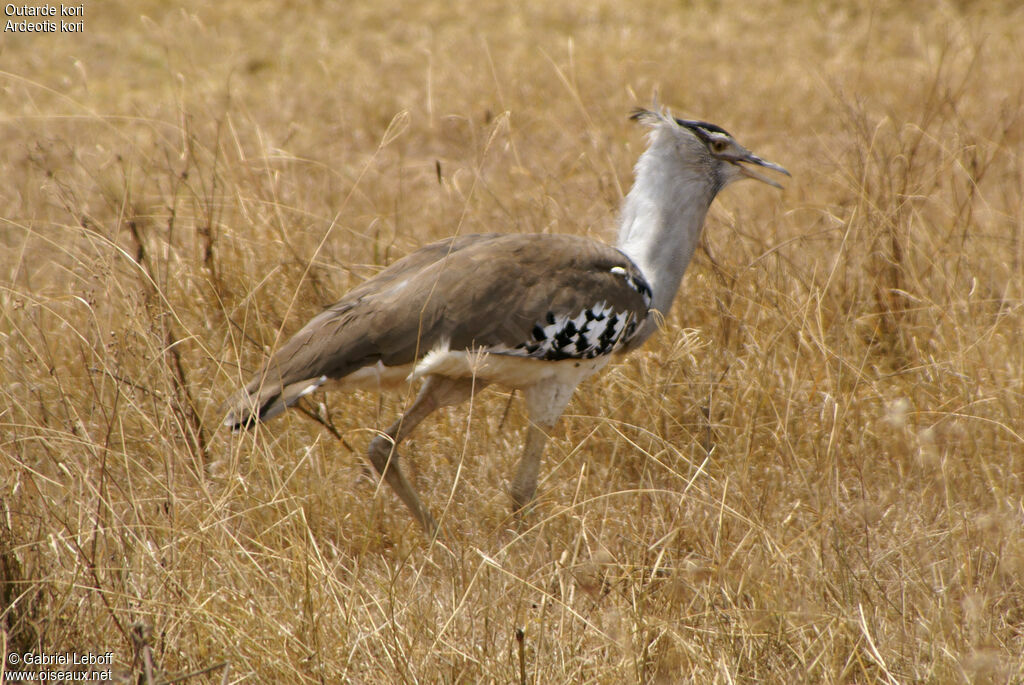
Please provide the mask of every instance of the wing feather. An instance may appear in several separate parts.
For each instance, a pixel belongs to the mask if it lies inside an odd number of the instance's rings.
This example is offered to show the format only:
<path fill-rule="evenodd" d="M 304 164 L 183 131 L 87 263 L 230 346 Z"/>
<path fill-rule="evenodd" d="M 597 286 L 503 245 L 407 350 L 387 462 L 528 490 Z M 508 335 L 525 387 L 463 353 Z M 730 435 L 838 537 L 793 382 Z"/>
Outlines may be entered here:
<path fill-rule="evenodd" d="M 367 365 L 397 366 L 413 363 L 443 341 L 452 349 L 484 348 L 498 353 L 546 359 L 587 358 L 610 353 L 621 347 L 647 315 L 651 293 L 637 267 L 616 248 L 582 237 L 565 235 L 488 234 L 464 236 L 431 244 L 409 255 L 349 292 L 343 299 L 312 319 L 274 354 L 262 371 L 229 402 L 228 424 L 238 427 L 258 418 L 269 418 L 327 379 L 339 379 Z"/>

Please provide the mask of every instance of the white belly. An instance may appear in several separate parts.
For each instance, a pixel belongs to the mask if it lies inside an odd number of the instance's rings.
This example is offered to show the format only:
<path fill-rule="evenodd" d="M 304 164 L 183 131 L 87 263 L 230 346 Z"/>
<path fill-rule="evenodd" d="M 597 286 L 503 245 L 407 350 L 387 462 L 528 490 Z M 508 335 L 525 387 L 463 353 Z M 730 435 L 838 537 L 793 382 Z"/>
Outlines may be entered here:
<path fill-rule="evenodd" d="M 408 379 L 413 380 L 430 375 L 437 375 L 458 378 L 472 378 L 513 388 L 527 388 L 540 383 L 563 383 L 575 385 L 604 367 L 609 361 L 608 355 L 591 359 L 569 359 L 557 361 L 542 360 L 510 355 L 488 353 L 482 350 L 478 351 L 453 350 L 438 348 L 425 356 L 416 366 Z"/>
<path fill-rule="evenodd" d="M 429 375 L 435 375 L 454 378 L 474 378 L 484 383 L 522 389 L 548 383 L 575 386 L 604 367 L 609 361 L 608 355 L 590 359 L 571 359 L 550 361 L 482 351 L 451 350 L 441 347 L 430 352 L 415 364 L 389 366 L 379 363 L 364 367 L 340 379 L 327 381 L 321 389 L 346 391 L 363 390 L 381 391 L 398 389 Z"/>

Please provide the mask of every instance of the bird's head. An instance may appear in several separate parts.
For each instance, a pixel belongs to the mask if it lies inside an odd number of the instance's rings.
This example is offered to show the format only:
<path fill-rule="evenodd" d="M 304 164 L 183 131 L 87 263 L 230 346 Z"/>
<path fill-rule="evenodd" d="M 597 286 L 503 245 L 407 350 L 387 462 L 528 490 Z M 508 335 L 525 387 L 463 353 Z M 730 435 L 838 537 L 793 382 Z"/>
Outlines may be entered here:
<path fill-rule="evenodd" d="M 678 119 L 663 111 L 637 109 L 630 117 L 652 128 L 651 151 L 656 153 L 664 162 L 706 175 L 715 194 L 734 181 L 751 178 L 781 189 L 781 184 L 756 169 L 760 167 L 790 176 L 789 172 L 780 165 L 761 159 L 741 145 L 724 129 L 708 122 Z"/>

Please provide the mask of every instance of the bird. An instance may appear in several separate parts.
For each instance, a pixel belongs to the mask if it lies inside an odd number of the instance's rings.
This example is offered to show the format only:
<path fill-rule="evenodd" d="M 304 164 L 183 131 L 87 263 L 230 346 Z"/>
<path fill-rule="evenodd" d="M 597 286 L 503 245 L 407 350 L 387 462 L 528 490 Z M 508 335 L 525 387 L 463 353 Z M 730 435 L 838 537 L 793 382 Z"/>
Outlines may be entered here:
<path fill-rule="evenodd" d="M 427 535 L 437 535 L 438 525 L 401 468 L 398 447 L 426 417 L 441 407 L 457 405 L 490 384 L 521 390 L 529 419 L 519 460 L 509 487 L 514 510 L 521 513 L 533 500 L 547 438 L 579 385 L 619 355 L 635 350 L 656 331 L 659 321 L 668 314 L 700 238 L 706 215 L 717 193 L 734 182 L 748 177 L 781 189 L 782 185 L 758 169 L 791 175 L 785 168 L 756 156 L 721 127 L 704 121 L 677 118 L 667 109 L 656 105 L 634 110 L 629 118 L 647 127 L 647 146 L 634 167 L 634 182 L 620 209 L 618 239 L 615 245 L 572 234 L 487 233 L 460 235 L 429 244 L 394 262 L 317 315 L 282 345 L 242 389 L 228 399 L 225 424 L 237 432 L 277 416 L 303 397 L 317 391 L 366 389 L 380 391 L 421 384 L 407 411 L 370 441 L 366 456 Z"/>

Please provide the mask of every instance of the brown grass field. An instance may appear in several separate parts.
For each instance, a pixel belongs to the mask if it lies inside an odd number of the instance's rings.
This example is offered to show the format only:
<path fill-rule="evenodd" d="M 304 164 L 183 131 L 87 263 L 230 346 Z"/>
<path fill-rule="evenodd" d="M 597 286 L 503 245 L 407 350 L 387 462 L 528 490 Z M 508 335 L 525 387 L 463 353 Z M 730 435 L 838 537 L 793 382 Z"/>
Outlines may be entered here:
<path fill-rule="evenodd" d="M 114 652 L 113 676 L 123 682 L 368 683 L 1024 683 L 1024 12 L 1013 2 L 523 2 L 225 2 L 190 9 L 157 1 L 86 3 L 81 34 L 0 34 L 0 641 L 9 673 L 12 655 Z M 616 215 L 645 136 L 626 116 L 656 93 L 676 114 L 718 122 L 754 151 L 794 172 L 783 193 L 752 181 L 729 188 L 715 204 L 673 312 L 657 337 L 580 388 L 547 448 L 536 506 L 517 524 L 506 489 L 526 421 L 518 397 L 494 388 L 422 425 L 405 452 L 412 476 L 446 531 L 430 545 L 389 489 L 380 488 L 361 457 L 369 439 L 399 413 L 410 395 L 324 395 L 253 432 L 235 436 L 221 425 L 223 400 L 304 320 L 391 261 L 440 236 L 481 231 L 578 233 L 613 241 Z"/>

